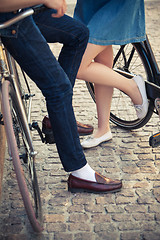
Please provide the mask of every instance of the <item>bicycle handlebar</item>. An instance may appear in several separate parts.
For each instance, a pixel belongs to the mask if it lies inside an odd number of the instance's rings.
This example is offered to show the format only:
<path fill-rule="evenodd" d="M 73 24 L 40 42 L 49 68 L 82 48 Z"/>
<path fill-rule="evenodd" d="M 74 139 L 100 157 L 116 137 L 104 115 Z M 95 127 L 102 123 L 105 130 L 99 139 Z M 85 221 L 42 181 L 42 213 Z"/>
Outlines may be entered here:
<path fill-rule="evenodd" d="M 0 25 L 0 30 L 4 29 L 18 22 L 18 21 L 22 20 L 27 17 L 32 15 L 35 14 L 45 11 L 47 9 L 49 9 L 47 7 L 41 4 L 39 5 L 37 5 L 30 8 L 24 11 L 19 13 L 18 15 L 7 21 L 1 24 Z"/>

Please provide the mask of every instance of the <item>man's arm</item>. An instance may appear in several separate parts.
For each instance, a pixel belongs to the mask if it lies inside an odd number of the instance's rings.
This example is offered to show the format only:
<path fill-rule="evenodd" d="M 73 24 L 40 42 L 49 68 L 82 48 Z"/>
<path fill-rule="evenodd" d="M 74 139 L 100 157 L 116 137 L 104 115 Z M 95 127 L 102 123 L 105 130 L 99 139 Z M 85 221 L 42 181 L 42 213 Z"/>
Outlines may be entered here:
<path fill-rule="evenodd" d="M 43 4 L 44 0 L 0 0 L 0 12 L 8 12 L 17 10 L 21 8 L 24 8 L 29 7 L 34 5 Z"/>
<path fill-rule="evenodd" d="M 49 8 L 55 9 L 57 10 L 57 14 L 52 15 L 55 17 L 59 17 L 63 16 L 66 10 L 66 4 L 65 0 L 0 0 L 0 12 L 7 12 L 14 11 L 19 9 L 28 7 L 40 4 L 44 4 L 45 5 Z"/>

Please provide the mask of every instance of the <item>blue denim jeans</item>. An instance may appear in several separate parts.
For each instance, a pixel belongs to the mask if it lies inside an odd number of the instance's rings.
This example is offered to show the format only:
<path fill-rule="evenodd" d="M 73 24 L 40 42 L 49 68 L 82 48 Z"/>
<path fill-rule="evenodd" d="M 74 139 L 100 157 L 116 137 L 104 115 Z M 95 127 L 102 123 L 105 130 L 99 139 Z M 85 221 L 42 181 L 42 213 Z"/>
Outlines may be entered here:
<path fill-rule="evenodd" d="M 33 17 L 28 17 L 19 23 L 18 28 L 18 33 L 16 37 L 2 37 L 3 43 L 12 55 L 28 75 L 36 84 L 43 94 L 46 100 L 48 113 L 50 118 L 56 143 L 58 152 L 65 171 L 67 172 L 79 169 L 87 163 L 79 140 L 79 136 L 77 130 L 77 126 L 72 106 L 72 102 L 73 88 L 77 72 L 85 49 L 88 41 L 88 29 L 80 23 L 66 15 L 60 18 L 52 18 L 51 16 L 52 10 L 47 10 L 45 13 L 38 14 Z M 47 42 L 51 43 L 58 42 L 62 43 L 63 45 L 58 61 L 56 60 L 47 43 Z"/>

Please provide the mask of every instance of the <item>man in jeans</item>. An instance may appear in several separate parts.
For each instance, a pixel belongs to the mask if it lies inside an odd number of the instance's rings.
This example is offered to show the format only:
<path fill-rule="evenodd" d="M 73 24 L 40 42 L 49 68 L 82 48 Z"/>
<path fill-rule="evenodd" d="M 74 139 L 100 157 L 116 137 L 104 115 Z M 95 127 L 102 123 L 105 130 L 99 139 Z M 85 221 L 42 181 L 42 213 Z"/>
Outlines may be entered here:
<path fill-rule="evenodd" d="M 68 189 L 73 192 L 85 191 L 90 192 L 101 192 L 116 191 L 121 189 L 122 185 L 121 181 L 108 179 L 95 172 L 88 164 L 85 157 L 81 146 L 77 129 L 77 125 L 72 106 L 72 100 L 73 88 L 78 69 L 88 40 L 88 31 L 86 27 L 80 23 L 64 14 L 66 10 L 66 5 L 65 0 L 0 0 L 0 23 L 4 22 L 17 14 L 18 10 L 39 4 L 45 4 L 49 9 L 44 12 L 24 19 L 17 24 L 1 31 L 2 41 L 5 46 L 28 75 L 37 85 L 41 90 L 46 100 L 47 108 L 51 123 L 57 148 L 64 170 L 71 173 L 68 180 Z M 57 62 L 47 43 L 59 42 L 64 44 Z M 57 9 L 57 14 L 53 9 Z"/>

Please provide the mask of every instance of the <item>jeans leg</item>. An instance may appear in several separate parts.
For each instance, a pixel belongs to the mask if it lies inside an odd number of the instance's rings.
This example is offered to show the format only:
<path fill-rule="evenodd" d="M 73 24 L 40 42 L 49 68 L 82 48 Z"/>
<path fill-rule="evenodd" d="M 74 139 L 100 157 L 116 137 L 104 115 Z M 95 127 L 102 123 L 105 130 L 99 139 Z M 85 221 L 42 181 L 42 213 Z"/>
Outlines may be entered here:
<path fill-rule="evenodd" d="M 89 32 L 87 27 L 78 21 L 66 15 L 60 18 L 53 18 L 52 19 L 51 14 L 53 10 L 49 10 L 45 12 L 37 15 L 35 15 L 34 19 L 43 36 L 44 36 L 47 42 L 51 43 L 55 42 L 59 42 L 63 44 L 63 45 L 58 61 L 70 80 L 73 87 L 83 54 L 85 50 L 88 40 Z"/>
<path fill-rule="evenodd" d="M 24 70 L 28 75 L 37 85 L 41 90 L 46 99 L 48 112 L 50 117 L 53 130 L 58 151 L 61 161 L 65 170 L 69 172 L 70 171 L 76 170 L 82 167 L 86 164 L 86 160 L 81 147 L 77 130 L 76 122 L 72 106 L 72 87 L 70 81 L 58 62 L 57 61 L 51 51 L 45 39 L 41 34 L 39 30 L 33 20 L 31 16 L 22 21 L 19 27 L 18 38 L 6 38 L 6 37 L 2 39 L 3 43 Z"/>

